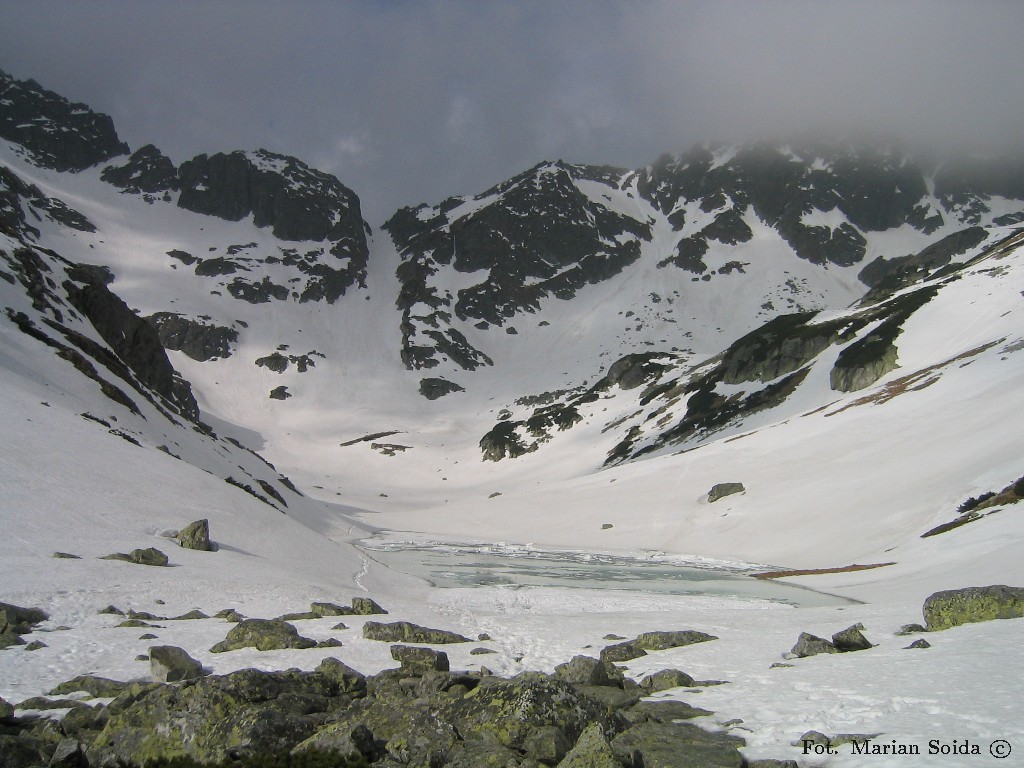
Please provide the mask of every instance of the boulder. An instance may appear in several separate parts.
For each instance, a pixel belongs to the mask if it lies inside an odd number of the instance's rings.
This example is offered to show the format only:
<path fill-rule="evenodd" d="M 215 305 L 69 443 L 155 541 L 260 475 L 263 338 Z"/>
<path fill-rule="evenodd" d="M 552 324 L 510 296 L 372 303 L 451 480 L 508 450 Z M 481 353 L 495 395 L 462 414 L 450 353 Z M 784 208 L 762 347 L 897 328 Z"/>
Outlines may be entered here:
<path fill-rule="evenodd" d="M 188 549 L 203 551 L 213 551 L 213 546 L 210 540 L 209 533 L 209 523 L 207 519 L 201 519 L 191 523 L 177 533 L 175 538 L 181 547 Z"/>
<path fill-rule="evenodd" d="M 449 668 L 449 661 L 446 653 L 428 648 L 400 645 L 392 645 L 390 651 L 393 659 L 400 662 L 401 670 L 408 674 L 416 676 L 422 675 L 432 672 L 447 672 Z"/>
<path fill-rule="evenodd" d="M 50 691 L 47 695 L 58 696 L 83 691 L 88 693 L 93 698 L 116 697 L 131 684 L 102 677 L 87 675 L 82 675 L 61 683 Z"/>
<path fill-rule="evenodd" d="M 578 685 L 622 687 L 623 674 L 609 663 L 581 655 L 577 655 L 569 662 L 555 666 L 555 676 L 570 683 Z"/>
<path fill-rule="evenodd" d="M 832 642 L 839 651 L 848 652 L 869 649 L 873 646 L 862 633 L 863 625 L 857 624 L 832 635 Z"/>
<path fill-rule="evenodd" d="M 964 624 L 992 620 L 1024 617 L 1024 587 L 1013 587 L 1002 585 L 983 586 L 937 592 L 928 597 L 923 606 L 924 621 L 929 631 L 937 631 Z"/>
<path fill-rule="evenodd" d="M 149 651 L 150 671 L 154 680 L 160 682 L 175 682 L 196 679 L 202 677 L 205 673 L 200 662 L 193 658 L 181 648 L 173 646 L 152 646 Z"/>
<path fill-rule="evenodd" d="M 168 558 L 163 552 L 153 547 L 144 549 L 136 549 L 129 553 L 113 553 L 99 558 L 106 560 L 118 560 L 143 565 L 163 567 L 168 566 L 169 562 Z"/>
<path fill-rule="evenodd" d="M 389 613 L 373 600 L 367 597 L 353 597 L 351 602 L 352 610 L 352 614 L 357 615 L 385 615 Z"/>
<path fill-rule="evenodd" d="M 654 651 L 686 646 L 692 644 L 718 639 L 717 637 L 703 632 L 692 630 L 683 630 L 681 631 L 653 631 L 640 634 L 634 641 L 637 646 L 648 651 Z"/>
<path fill-rule="evenodd" d="M 626 719 L 633 723 L 652 721 L 666 723 L 712 715 L 711 711 L 695 707 L 681 701 L 669 700 L 648 700 L 641 701 L 627 710 L 623 713 Z"/>
<path fill-rule="evenodd" d="M 556 765 L 565 757 L 572 745 L 568 740 L 562 729 L 555 725 L 542 725 L 534 728 L 527 734 L 523 741 L 523 751 L 530 757 L 546 765 Z"/>
<path fill-rule="evenodd" d="M 14 716 L 14 707 L 0 696 L 0 723 L 8 720 Z"/>
<path fill-rule="evenodd" d="M 926 649 L 931 647 L 931 644 L 926 640 L 922 638 L 919 638 L 904 648 L 907 649 Z"/>
<path fill-rule="evenodd" d="M 327 657 L 316 667 L 316 672 L 337 684 L 341 693 L 353 693 L 361 695 L 366 691 L 366 677 L 334 657 Z"/>
<path fill-rule="evenodd" d="M 363 638 L 393 643 L 400 642 L 410 643 L 441 644 L 471 642 L 469 638 L 447 630 L 431 629 L 407 622 L 382 623 L 368 620 L 363 627 Z"/>
<path fill-rule="evenodd" d="M 236 624 L 229 632 L 225 640 L 216 644 L 211 648 L 211 652 L 218 653 L 249 647 L 253 647 L 261 651 L 285 649 L 303 649 L 315 647 L 316 641 L 299 635 L 294 626 L 282 621 L 258 619 L 246 619 Z"/>
<path fill-rule="evenodd" d="M 673 669 L 666 669 L 645 676 L 640 682 L 641 687 L 656 692 L 677 687 L 690 687 L 694 685 L 694 679 L 689 675 L 679 670 Z"/>
<path fill-rule="evenodd" d="M 601 650 L 600 655 L 601 661 L 610 663 L 627 661 L 647 655 L 646 651 L 633 641 L 627 641 L 608 646 Z"/>
<path fill-rule="evenodd" d="M 317 617 L 340 616 L 353 614 L 353 610 L 347 607 L 328 602 L 311 602 L 309 611 Z"/>
<path fill-rule="evenodd" d="M 743 484 L 739 482 L 726 482 L 714 485 L 708 493 L 707 498 L 709 502 L 714 502 L 722 498 L 727 496 L 745 492 L 745 488 Z"/>
<path fill-rule="evenodd" d="M 645 768 L 741 768 L 743 760 L 738 748 L 745 745 L 743 740 L 726 734 L 709 732 L 691 724 L 647 722 L 637 724 L 615 737 L 611 743 L 612 750 L 624 765 L 641 765 Z"/>
<path fill-rule="evenodd" d="M 595 723 L 585 729 L 573 747 L 559 764 L 559 768 L 621 768 L 622 765 L 615 756 L 604 734 L 602 727 Z"/>
<path fill-rule="evenodd" d="M 791 653 L 801 658 L 824 653 L 838 653 L 839 649 L 829 641 L 802 631 Z"/>

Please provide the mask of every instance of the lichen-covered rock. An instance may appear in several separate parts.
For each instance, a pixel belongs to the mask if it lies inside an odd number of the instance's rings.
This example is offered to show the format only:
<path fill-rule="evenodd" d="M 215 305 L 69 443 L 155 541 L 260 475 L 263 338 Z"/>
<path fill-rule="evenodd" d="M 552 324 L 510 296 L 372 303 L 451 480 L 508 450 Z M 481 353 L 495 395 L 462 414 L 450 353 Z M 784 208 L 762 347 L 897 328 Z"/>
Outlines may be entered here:
<path fill-rule="evenodd" d="M 832 635 L 832 642 L 838 650 L 845 652 L 871 649 L 874 645 L 868 641 L 861 631 L 864 627 L 858 624 L 850 627 Z"/>
<path fill-rule="evenodd" d="M 282 621 L 259 619 L 245 619 L 234 626 L 229 632 L 225 640 L 216 644 L 211 648 L 211 652 L 218 653 L 250 647 L 263 651 L 285 649 L 303 649 L 315 647 L 316 641 L 300 636 L 292 625 Z"/>
<path fill-rule="evenodd" d="M 367 685 L 365 676 L 334 657 L 327 657 L 316 667 L 316 672 L 335 683 L 341 692 L 360 695 L 365 694 Z"/>
<path fill-rule="evenodd" d="M 387 624 L 368 620 L 363 627 L 363 637 L 367 639 L 394 643 L 399 642 L 433 644 L 442 644 L 470 642 L 469 638 L 451 631 L 427 628 L 408 622 L 401 621 Z"/>
<path fill-rule="evenodd" d="M 150 671 L 154 680 L 160 682 L 177 682 L 202 677 L 205 673 L 200 662 L 193 658 L 181 648 L 173 646 L 152 646 L 149 651 Z"/>
<path fill-rule="evenodd" d="M 640 634 L 634 641 L 637 646 L 648 651 L 654 651 L 686 646 L 697 643 L 718 639 L 717 637 L 706 633 L 694 630 L 682 630 L 680 631 L 653 631 Z"/>
<path fill-rule="evenodd" d="M 50 691 L 47 695 L 58 696 L 83 691 L 95 698 L 115 697 L 132 684 L 91 675 L 82 675 L 61 683 Z"/>
<path fill-rule="evenodd" d="M 188 549 L 203 551 L 212 551 L 213 547 L 210 540 L 208 519 L 200 519 L 191 523 L 179 531 L 175 538 L 181 547 Z"/>
<path fill-rule="evenodd" d="M 449 670 L 449 662 L 447 654 L 428 648 L 400 645 L 392 645 L 390 650 L 392 658 L 400 662 L 401 670 L 411 675 L 422 675 L 430 672 L 439 671 L 445 672 Z"/>
<path fill-rule="evenodd" d="M 150 566 L 165 567 L 169 565 L 169 559 L 163 552 L 158 549 L 150 547 L 143 549 L 136 549 L 129 553 L 113 553 L 99 558 L 106 560 L 117 560 L 137 564 Z"/>
<path fill-rule="evenodd" d="M 578 655 L 566 663 L 557 665 L 555 669 L 555 676 L 570 683 L 577 685 L 608 686 L 622 687 L 623 674 L 609 663 L 589 657 Z"/>
<path fill-rule="evenodd" d="M 615 737 L 611 743 L 613 753 L 626 765 L 641 765 L 645 768 L 741 768 L 743 760 L 738 748 L 745 745 L 743 740 L 736 737 L 706 731 L 696 726 L 682 723 L 667 723 L 647 722 L 638 724 Z"/>
<path fill-rule="evenodd" d="M 802 632 L 799 637 L 791 652 L 791 653 L 800 658 L 826 653 L 837 653 L 840 651 L 830 642 L 822 638 L 812 635 L 808 633 Z"/>
<path fill-rule="evenodd" d="M 666 723 L 712 715 L 711 711 L 692 706 L 682 701 L 670 700 L 654 700 L 646 699 L 623 711 L 623 715 L 630 723 L 635 723 L 652 721 Z"/>
<path fill-rule="evenodd" d="M 556 765 L 562 760 L 572 746 L 562 729 L 555 725 L 542 725 L 531 730 L 523 740 L 523 751 L 530 757 L 546 765 Z"/>
<path fill-rule="evenodd" d="M 626 641 L 624 642 L 615 644 L 608 646 L 601 650 L 600 655 L 601 661 L 610 663 L 627 661 L 647 655 L 647 652 L 634 641 Z"/>
<path fill-rule="evenodd" d="M 353 615 L 386 615 L 388 612 L 372 599 L 367 597 L 361 597 L 357 596 L 352 598 L 351 605 Z"/>
<path fill-rule="evenodd" d="M 559 768 L 621 768 L 622 764 L 615 756 L 604 734 L 603 728 L 599 724 L 595 723 L 585 729 L 573 747 L 559 764 Z"/>
<path fill-rule="evenodd" d="M 727 496 L 745 492 L 745 488 L 743 484 L 739 482 L 727 482 L 714 485 L 708 493 L 707 498 L 708 502 L 714 502 Z"/>
<path fill-rule="evenodd" d="M 694 685 L 694 679 L 689 675 L 679 670 L 673 669 L 666 669 L 645 676 L 640 682 L 641 687 L 649 690 L 655 692 L 677 687 L 690 687 Z"/>
<path fill-rule="evenodd" d="M 0 630 L 9 628 L 20 634 L 27 634 L 32 627 L 46 620 L 49 616 L 42 609 L 31 607 L 27 608 L 0 602 Z"/>
<path fill-rule="evenodd" d="M 929 631 L 937 631 L 964 624 L 999 619 L 1019 618 L 1024 617 L 1024 587 L 1012 587 L 1004 585 L 983 586 L 937 592 L 928 597 L 923 606 L 924 621 Z"/>
<path fill-rule="evenodd" d="M 14 707 L 0 696 L 0 722 L 8 720 L 14 716 Z"/>

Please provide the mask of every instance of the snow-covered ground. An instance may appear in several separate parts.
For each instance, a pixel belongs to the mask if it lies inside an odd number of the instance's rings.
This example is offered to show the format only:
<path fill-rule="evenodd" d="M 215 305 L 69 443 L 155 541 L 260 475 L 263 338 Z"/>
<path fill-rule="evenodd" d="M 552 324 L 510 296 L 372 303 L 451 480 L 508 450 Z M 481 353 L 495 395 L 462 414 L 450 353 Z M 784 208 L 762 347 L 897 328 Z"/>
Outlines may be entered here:
<path fill-rule="evenodd" d="M 0 350 L 0 601 L 42 607 L 51 617 L 34 635 L 46 648 L 0 650 L 0 696 L 15 703 L 86 672 L 121 679 L 146 677 L 144 631 L 186 649 L 218 673 L 249 666 L 314 668 L 328 654 L 367 674 L 393 666 L 386 644 L 362 639 L 362 617 L 346 617 L 347 630 L 331 630 L 337 618 L 295 622 L 304 636 L 341 639 L 340 649 L 210 654 L 230 626 L 221 620 L 159 621 L 160 629 L 114 628 L 121 617 L 97 614 L 108 605 L 166 616 L 231 608 L 254 618 L 304 610 L 311 600 L 347 603 L 353 595 L 370 595 L 398 618 L 475 635 L 487 632 L 494 655 L 470 656 L 471 645 L 447 647 L 454 668 L 488 667 L 501 674 L 553 667 L 579 653 L 597 656 L 610 632 L 626 638 L 647 630 L 698 629 L 719 640 L 649 655 L 625 665 L 633 678 L 670 666 L 723 685 L 663 693 L 715 712 L 703 723 L 745 737 L 748 757 L 792 757 L 805 766 L 972 766 L 991 761 L 989 743 L 1002 738 L 1024 755 L 1024 722 L 1019 711 L 1024 619 L 988 622 L 927 635 L 931 649 L 903 650 L 914 638 L 894 634 L 904 624 L 921 621 L 921 602 L 936 590 L 999 583 L 1024 586 L 1024 510 L 1012 506 L 954 531 L 922 540 L 919 534 L 952 519 L 966 497 L 1002 488 L 1024 474 L 1020 414 L 1024 405 L 1024 254 L 979 263 L 911 318 L 898 340 L 901 367 L 867 390 L 843 396 L 828 389 L 829 360 L 819 363 L 785 406 L 756 416 L 695 448 L 601 470 L 601 461 L 620 436 L 602 427 L 635 406 L 639 393 L 612 392 L 593 406 L 590 420 L 515 461 L 481 462 L 478 441 L 513 395 L 527 394 L 534 373 L 579 385 L 607 350 L 584 347 L 610 330 L 602 304 L 634 302 L 645 280 L 587 287 L 580 303 L 593 311 L 571 317 L 570 304 L 553 302 L 530 321 L 552 325 L 490 339 L 502 364 L 476 373 L 471 390 L 429 403 L 415 393 L 420 374 L 403 370 L 397 358 L 398 314 L 389 301 L 346 300 L 331 306 L 230 304 L 234 317 L 255 327 L 228 360 L 201 364 L 175 353 L 172 361 L 194 384 L 205 418 L 218 431 L 260 451 L 309 495 L 293 498 L 285 515 L 204 470 L 202 461 L 243 461 L 194 431 L 121 417 L 143 444 L 135 445 L 79 414 L 111 415 L 117 408 L 64 362 L 5 322 Z M 503 556 L 543 549 L 740 568 L 825 568 L 892 562 L 877 569 L 787 579 L 792 584 L 848 599 L 800 607 L 764 597 L 678 594 L 661 584 L 529 586 L 509 584 L 443 588 L 384 564 L 382 555 L 355 543 L 382 532 L 396 539 L 505 544 Z M 143 313 L 167 309 L 166 296 L 198 278 L 173 266 L 165 251 L 185 245 L 197 254 L 239 242 L 278 247 L 249 223 L 218 222 L 120 196 L 84 174 L 69 179 L 34 170 L 30 179 L 104 225 L 96 235 L 48 229 L 42 242 L 70 259 L 111 264 L 119 275 L 112 288 Z M 918 744 L 922 756 L 806 755 L 791 743 L 811 729 L 827 733 L 879 734 L 878 743 Z M 782 662 L 802 630 L 826 637 L 860 621 L 875 649 Z M 253 372 L 253 360 L 286 343 L 294 353 L 326 352 L 313 374 Z M 394 295 L 396 253 L 378 239 L 365 296 Z M 168 533 L 207 517 L 219 552 L 180 550 Z M 152 545 L 169 554 L 172 568 L 153 568 L 96 558 Z M 383 441 L 409 446 L 390 457 L 352 439 L 394 429 Z M 931 742 L 979 745 L 982 757 L 927 754 Z M 712 484 L 743 481 L 746 493 L 707 503 Z M 283 403 L 266 399 L 268 390 L 285 380 L 296 397 Z M 191 464 L 154 449 L 168 439 Z M 200 314 L 209 307 L 197 300 L 181 311 Z M 721 331 L 726 343 L 743 329 Z M 54 559 L 57 550 L 82 559 Z"/>

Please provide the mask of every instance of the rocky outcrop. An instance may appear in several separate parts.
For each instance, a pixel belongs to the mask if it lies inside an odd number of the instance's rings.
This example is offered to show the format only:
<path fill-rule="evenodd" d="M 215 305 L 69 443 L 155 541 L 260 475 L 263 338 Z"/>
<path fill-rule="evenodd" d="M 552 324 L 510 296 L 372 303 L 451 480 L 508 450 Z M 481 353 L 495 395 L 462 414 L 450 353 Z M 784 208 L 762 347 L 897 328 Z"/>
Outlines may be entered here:
<path fill-rule="evenodd" d="M 432 378 L 429 377 L 421 379 L 419 386 L 419 393 L 429 400 L 435 400 L 451 393 L 465 391 L 464 387 L 442 378 Z"/>
<path fill-rule="evenodd" d="M 968 623 L 980 622 L 998 619 L 1024 618 L 1024 587 L 1014 587 L 1002 585 L 983 586 L 937 592 L 928 597 L 923 606 L 923 615 L 928 631 L 938 631 Z"/>
<path fill-rule="evenodd" d="M 178 190 L 177 170 L 170 159 L 151 143 L 133 153 L 124 165 L 109 165 L 101 172 L 101 179 L 127 193 L 143 195 L 144 199 L 151 202 L 159 198 L 170 201 L 170 192 Z"/>
<path fill-rule="evenodd" d="M 94 112 L 85 104 L 69 102 L 66 98 L 45 89 L 33 80 L 19 81 L 0 70 L 0 137 L 20 144 L 29 150 L 36 164 L 58 171 L 80 171 L 129 152 L 128 146 L 121 142 L 108 115 Z"/>
<path fill-rule="evenodd" d="M 216 325 L 200 320 L 193 320 L 176 313 L 166 312 L 158 312 L 145 318 L 156 330 L 160 340 L 165 349 L 182 352 L 192 359 L 202 362 L 229 357 L 232 353 L 231 345 L 238 341 L 238 331 L 232 328 Z"/>

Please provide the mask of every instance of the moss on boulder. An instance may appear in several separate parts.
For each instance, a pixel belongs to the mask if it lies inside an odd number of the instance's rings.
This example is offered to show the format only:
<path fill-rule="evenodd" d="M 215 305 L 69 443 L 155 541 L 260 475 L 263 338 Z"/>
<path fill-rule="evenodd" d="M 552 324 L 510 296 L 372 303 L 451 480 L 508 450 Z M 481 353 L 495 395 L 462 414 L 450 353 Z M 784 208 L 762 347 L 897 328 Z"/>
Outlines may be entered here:
<path fill-rule="evenodd" d="M 937 631 L 964 624 L 999 619 L 1019 618 L 1024 617 L 1024 587 L 1013 587 L 1002 585 L 983 586 L 937 592 L 928 597 L 923 606 L 923 614 L 928 631 Z"/>
<path fill-rule="evenodd" d="M 225 640 L 216 644 L 211 648 L 211 652 L 218 653 L 250 647 L 263 651 L 286 649 L 303 649 L 315 647 L 316 641 L 300 636 L 294 626 L 283 621 L 259 619 L 246 619 L 236 624 L 229 632 Z"/>

